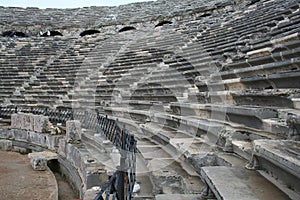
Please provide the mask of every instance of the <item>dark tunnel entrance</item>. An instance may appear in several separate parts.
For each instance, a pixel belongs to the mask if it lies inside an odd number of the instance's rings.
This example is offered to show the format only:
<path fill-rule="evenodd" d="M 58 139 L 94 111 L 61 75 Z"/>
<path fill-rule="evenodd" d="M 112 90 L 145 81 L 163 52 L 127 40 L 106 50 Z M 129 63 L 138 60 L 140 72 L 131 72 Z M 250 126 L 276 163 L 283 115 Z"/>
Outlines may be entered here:
<path fill-rule="evenodd" d="M 46 37 L 57 36 L 63 36 L 63 34 L 58 31 L 54 31 L 50 30 L 52 31 L 47 31 L 39 35 L 42 37 Z"/>
<path fill-rule="evenodd" d="M 82 32 L 81 31 L 80 36 L 83 37 L 87 35 L 91 35 L 96 34 L 101 32 L 97 30 L 86 30 Z"/>

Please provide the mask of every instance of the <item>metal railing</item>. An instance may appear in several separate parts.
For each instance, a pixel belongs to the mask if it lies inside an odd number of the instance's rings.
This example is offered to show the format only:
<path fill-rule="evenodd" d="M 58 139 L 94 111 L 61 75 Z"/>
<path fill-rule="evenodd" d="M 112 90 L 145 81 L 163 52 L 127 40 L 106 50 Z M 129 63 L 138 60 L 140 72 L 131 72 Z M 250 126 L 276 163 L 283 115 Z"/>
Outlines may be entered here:
<path fill-rule="evenodd" d="M 83 128 L 91 129 L 104 134 L 104 136 L 112 142 L 120 152 L 120 166 L 117 167 L 117 171 L 113 174 L 108 182 L 102 188 L 94 200 L 114 199 L 123 200 L 130 200 L 133 194 L 133 190 L 136 178 L 136 141 L 133 135 L 131 135 L 126 131 L 118 126 L 118 122 L 114 120 L 95 112 L 84 111 L 68 109 L 57 109 L 55 110 L 47 108 L 36 108 L 32 107 L 28 108 L 20 107 L 0 107 L 0 118 L 8 120 L 10 119 L 12 114 L 17 113 L 31 113 L 31 114 L 48 116 L 50 121 L 55 124 L 60 124 L 63 126 L 69 120 L 77 120 L 81 122 Z"/>
<path fill-rule="evenodd" d="M 133 136 L 129 135 L 124 130 L 116 134 L 116 145 L 119 150 L 121 155 L 120 162 L 120 166 L 118 166 L 118 170 L 112 175 L 108 183 L 102 187 L 101 191 L 97 195 L 94 200 L 103 200 L 109 199 L 116 200 L 114 199 L 123 200 L 130 200 L 133 195 L 133 190 L 135 182 L 136 176 L 135 171 L 136 173 L 136 141 Z"/>

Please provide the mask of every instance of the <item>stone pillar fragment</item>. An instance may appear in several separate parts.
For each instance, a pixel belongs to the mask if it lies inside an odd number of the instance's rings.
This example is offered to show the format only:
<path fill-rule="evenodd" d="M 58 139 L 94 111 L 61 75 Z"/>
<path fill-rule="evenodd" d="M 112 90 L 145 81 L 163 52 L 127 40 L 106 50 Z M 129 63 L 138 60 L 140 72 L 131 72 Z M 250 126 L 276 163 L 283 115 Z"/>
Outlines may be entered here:
<path fill-rule="evenodd" d="M 81 125 L 80 121 L 74 120 L 72 121 L 67 121 L 66 124 L 66 139 L 68 143 L 79 143 L 81 142 L 81 138 L 82 132 Z"/>

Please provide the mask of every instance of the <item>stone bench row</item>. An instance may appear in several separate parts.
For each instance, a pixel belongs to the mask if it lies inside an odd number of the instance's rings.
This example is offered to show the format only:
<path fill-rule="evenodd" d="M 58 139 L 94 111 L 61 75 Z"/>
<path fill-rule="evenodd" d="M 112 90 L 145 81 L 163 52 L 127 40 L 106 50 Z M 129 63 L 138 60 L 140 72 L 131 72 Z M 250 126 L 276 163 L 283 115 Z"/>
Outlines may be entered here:
<path fill-rule="evenodd" d="M 57 101 L 48 98 L 44 99 L 38 99 L 40 100 L 34 99 L 24 99 L 24 97 L 18 98 L 14 96 L 9 98 L 9 102 L 16 105 L 22 106 L 26 106 L 30 105 L 35 106 L 56 106 L 58 105 Z"/>
<path fill-rule="evenodd" d="M 109 114 L 119 119 L 129 119 L 132 123 L 143 124 L 139 126 L 146 133 L 152 132 L 167 144 L 172 145 L 179 150 L 181 149 L 180 153 L 196 153 L 197 146 L 197 144 L 190 143 L 199 137 L 199 139 L 205 137 L 207 142 L 219 145 L 228 151 L 236 153 L 242 157 L 250 160 L 251 154 L 251 145 L 247 143 L 252 140 L 269 138 L 270 139 L 278 138 L 279 139 L 284 137 L 273 133 L 262 131 L 255 129 L 250 129 L 239 125 L 235 125 L 231 123 L 224 123 L 212 120 L 196 118 L 197 117 L 185 117 L 161 113 L 162 105 L 156 104 L 149 110 L 141 111 L 139 106 L 136 106 L 137 110 L 129 109 L 131 110 L 114 107 L 104 107 L 105 114 Z M 186 147 L 182 139 L 187 138 L 193 139 L 190 142 L 186 141 Z M 227 141 L 224 143 L 222 142 L 223 138 Z"/>
<path fill-rule="evenodd" d="M 217 41 L 214 41 L 213 44 L 215 47 L 216 43 L 218 43 L 217 46 L 221 46 L 220 45 Z M 257 28 L 257 20 L 255 20 L 251 22 L 253 23 L 255 21 L 255 28 Z M 244 26 L 242 28 L 244 32 L 246 30 Z M 232 32 L 235 33 L 232 35 L 236 35 L 237 32 L 236 31 Z M 220 42 L 225 41 L 222 39 L 223 40 L 219 39 Z M 210 37 L 210 36 L 206 37 L 204 38 L 207 39 Z M 236 39 L 232 40 L 234 43 L 235 40 Z M 222 34 L 223 36 L 223 32 L 222 30 Z M 228 39 L 225 40 L 226 41 L 228 41 Z M 249 31 L 248 34 L 249 36 Z M 215 37 L 217 36 L 212 36 Z"/>
<path fill-rule="evenodd" d="M 256 60 L 262 60 L 266 59 L 268 55 L 273 54 L 276 59 L 284 59 L 279 56 L 279 52 L 277 51 L 282 51 L 284 56 L 288 57 L 287 58 L 297 56 L 295 55 L 298 51 L 299 47 L 299 39 L 298 34 L 293 34 L 288 36 L 281 38 L 276 39 L 259 44 L 255 50 L 251 51 L 247 51 L 247 53 L 245 57 L 247 56 L 247 60 L 251 61 L 252 59 L 255 63 Z M 243 59 L 241 60 L 235 60 L 235 62 L 229 64 L 225 64 L 224 67 L 226 69 L 232 69 L 239 68 L 238 65 L 241 67 L 251 65 L 247 63 L 245 66 L 245 60 Z M 259 58 L 259 57 L 263 57 L 264 58 Z"/>
<path fill-rule="evenodd" d="M 234 90 L 257 89 L 278 89 L 299 88 L 299 85 L 297 81 L 299 78 L 299 70 L 296 70 L 292 72 L 286 72 L 274 73 L 262 76 L 256 75 L 254 75 L 247 77 L 228 79 L 219 81 L 211 82 L 196 82 L 196 86 L 197 86 L 200 92 L 211 91 L 230 90 Z"/>
<path fill-rule="evenodd" d="M 296 40 L 299 40 L 299 35 L 298 33 L 294 33 L 292 34 L 287 34 L 283 36 L 278 36 L 270 39 L 265 39 L 265 38 L 257 40 L 252 41 L 252 42 L 249 47 L 246 47 L 243 49 L 240 50 L 245 53 L 269 47 L 273 47 L 274 46 L 279 45 L 283 46 L 280 48 L 285 49 L 291 49 L 299 47 L 299 41 Z"/>
<path fill-rule="evenodd" d="M 255 61 L 247 60 L 243 63 L 236 64 L 235 66 L 239 66 L 240 68 L 235 68 L 231 69 L 231 68 L 227 69 L 228 65 L 223 67 L 221 73 L 216 76 L 217 75 L 212 75 L 211 78 L 212 80 L 215 77 L 219 78 L 220 77 L 220 75 L 223 80 L 240 77 L 240 78 L 254 75 L 258 74 L 262 75 L 266 75 L 274 73 L 278 73 L 286 71 L 291 71 L 296 70 L 299 68 L 300 64 L 300 60 L 297 55 L 299 54 L 300 56 L 300 47 L 299 49 L 295 49 L 288 52 L 288 56 L 284 51 L 277 54 L 276 53 L 269 56 L 265 56 L 261 57 Z M 249 66 L 244 66 L 242 69 L 240 66 L 244 64 Z M 256 62 L 258 63 L 260 64 L 256 64 Z M 270 60 L 272 59 L 273 61 Z"/>
<path fill-rule="evenodd" d="M 230 91 L 218 91 L 191 93 L 189 93 L 189 101 L 191 102 L 203 104 L 209 103 L 212 104 L 224 104 L 229 105 L 246 106 L 250 105 L 251 106 L 272 107 L 293 108 L 299 109 L 298 100 L 300 98 L 300 94 L 298 89 L 270 89 L 268 90 L 252 90 Z"/>
<path fill-rule="evenodd" d="M 171 104 L 171 109 L 174 114 L 181 116 L 195 116 L 198 118 L 205 119 L 205 118 L 218 121 L 226 121 L 242 125 L 252 128 L 264 130 L 264 119 L 274 118 L 278 115 L 275 109 L 256 107 L 249 107 L 235 106 L 237 105 L 231 106 L 227 106 L 212 104 L 203 104 L 205 105 L 196 104 L 172 103 Z M 284 134 L 283 132 L 278 134 Z"/>
<path fill-rule="evenodd" d="M 283 18 L 279 15 L 282 14 L 282 15 L 286 14 L 286 10 L 279 11 L 275 10 L 271 10 L 273 9 L 270 7 L 266 7 L 262 8 L 256 9 L 256 11 L 251 13 L 251 17 L 249 13 L 245 14 L 248 16 L 246 17 L 242 17 L 238 19 L 234 20 L 234 24 L 230 20 L 226 25 L 225 27 L 231 25 L 229 26 L 234 25 L 231 27 L 237 29 L 241 30 L 241 28 L 245 28 L 245 24 L 248 24 L 254 26 L 254 23 L 256 26 L 256 22 L 259 24 L 263 24 L 270 21 L 278 19 L 282 19 Z M 217 27 L 215 30 L 212 30 L 212 33 L 222 35 L 222 28 Z M 209 38 L 211 36 L 204 34 L 205 38 Z M 270 11 L 272 12 L 266 12 L 266 10 Z"/>
<path fill-rule="evenodd" d="M 238 112 L 238 108 L 231 107 L 233 109 L 226 111 L 219 111 L 221 110 L 212 111 L 210 118 L 209 113 L 202 113 L 202 116 L 197 116 L 194 114 L 182 116 L 183 115 L 174 115 L 160 112 L 158 107 L 157 111 L 146 110 L 144 111 L 140 110 L 126 109 L 115 107 L 103 107 L 106 113 L 113 116 L 126 118 L 143 123 L 148 122 L 153 122 L 160 123 L 163 125 L 172 127 L 183 131 L 190 132 L 198 136 L 204 134 L 208 136 L 212 141 L 216 142 L 220 136 L 221 132 L 220 131 L 226 127 L 235 130 L 237 134 L 237 138 L 249 139 L 276 138 L 283 138 L 288 136 L 284 136 L 285 133 L 273 133 L 263 130 L 263 127 L 259 128 L 255 125 L 251 124 L 251 122 L 247 122 L 247 119 L 253 119 L 262 123 L 262 119 L 260 119 L 252 113 L 247 113 L 246 108 L 241 108 L 240 111 L 245 110 L 244 114 Z M 232 121 L 231 121 L 224 116 L 231 115 Z M 256 109 L 252 109 L 253 113 Z M 239 117 L 243 117 L 240 120 Z"/>

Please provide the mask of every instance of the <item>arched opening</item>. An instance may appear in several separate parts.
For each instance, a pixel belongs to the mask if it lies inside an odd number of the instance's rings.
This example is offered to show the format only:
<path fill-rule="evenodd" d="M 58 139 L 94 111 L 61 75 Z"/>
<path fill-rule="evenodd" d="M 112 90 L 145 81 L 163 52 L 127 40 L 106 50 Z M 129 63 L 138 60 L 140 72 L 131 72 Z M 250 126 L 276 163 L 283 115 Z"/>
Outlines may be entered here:
<path fill-rule="evenodd" d="M 212 15 L 212 13 L 206 13 L 204 14 L 203 14 L 199 17 L 201 18 L 208 17 Z"/>
<path fill-rule="evenodd" d="M 18 31 L 6 31 L 2 33 L 2 36 L 5 37 L 29 37 L 29 35 L 25 33 Z"/>
<path fill-rule="evenodd" d="M 117 32 L 123 32 L 132 30 L 136 30 L 136 28 L 131 26 L 128 26 L 124 27 Z"/>
<path fill-rule="evenodd" d="M 172 24 L 172 22 L 170 21 L 163 21 L 159 22 L 156 26 L 155 24 L 155 28 L 158 27 L 163 26 L 167 24 Z"/>
<path fill-rule="evenodd" d="M 249 6 L 250 6 L 255 4 L 259 2 L 261 0 L 252 0 L 251 2 L 246 5 Z"/>
<path fill-rule="evenodd" d="M 58 31 L 47 31 L 45 32 L 40 34 L 41 37 L 45 37 L 56 36 L 63 36 L 63 34 Z"/>
<path fill-rule="evenodd" d="M 81 31 L 80 36 L 83 37 L 87 35 L 91 35 L 96 34 L 101 32 L 97 30 L 86 30 L 82 32 Z"/>

